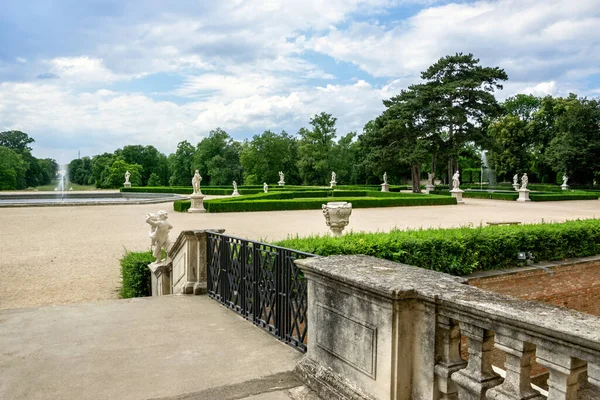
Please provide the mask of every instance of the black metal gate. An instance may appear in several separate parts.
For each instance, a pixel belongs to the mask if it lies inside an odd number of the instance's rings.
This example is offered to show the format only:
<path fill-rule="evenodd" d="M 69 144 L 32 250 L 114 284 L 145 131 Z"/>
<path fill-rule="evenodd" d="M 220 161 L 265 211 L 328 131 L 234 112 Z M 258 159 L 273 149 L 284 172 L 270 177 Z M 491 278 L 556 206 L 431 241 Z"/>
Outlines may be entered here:
<path fill-rule="evenodd" d="M 211 232 L 207 232 L 207 253 L 208 257 L 207 280 L 208 295 L 274 335 L 281 340 L 304 352 L 306 351 L 307 315 L 307 290 L 306 281 L 302 273 L 294 264 L 293 260 L 311 257 L 315 255 L 268 244 Z"/>

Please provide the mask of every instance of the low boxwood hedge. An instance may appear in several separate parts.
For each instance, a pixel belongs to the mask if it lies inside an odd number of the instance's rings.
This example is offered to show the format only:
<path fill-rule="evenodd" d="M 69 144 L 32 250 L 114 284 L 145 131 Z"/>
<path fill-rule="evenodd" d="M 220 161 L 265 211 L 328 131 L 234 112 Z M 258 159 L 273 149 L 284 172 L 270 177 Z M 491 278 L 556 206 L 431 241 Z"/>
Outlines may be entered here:
<path fill-rule="evenodd" d="M 120 261 L 121 268 L 122 284 L 120 294 L 121 298 L 127 298 L 151 296 L 151 273 L 147 266 L 155 260 L 150 251 L 142 252 L 131 252 L 127 251 L 124 256 Z"/>
<path fill-rule="evenodd" d="M 578 200 L 598 200 L 598 193 L 586 192 L 574 192 L 570 193 L 530 193 L 530 199 L 537 202 L 540 201 L 555 201 Z"/>
<path fill-rule="evenodd" d="M 514 226 L 495 226 L 471 228 L 410 230 L 406 231 L 395 230 L 388 233 L 349 233 L 340 237 L 326 236 L 317 236 L 302 238 L 292 238 L 277 242 L 276 245 L 324 256 L 340 254 L 363 254 L 456 275 L 464 275 L 479 270 L 491 270 L 515 267 L 522 263 L 517 257 L 518 253 L 523 251 L 532 253 L 536 261 L 561 259 L 588 256 L 600 254 L 600 219 L 590 219 L 548 224 L 538 224 Z"/>
<path fill-rule="evenodd" d="M 464 198 L 489 199 L 496 200 L 505 200 L 514 201 L 520 196 L 515 192 L 511 193 L 503 192 L 476 192 L 466 191 L 462 194 Z"/>

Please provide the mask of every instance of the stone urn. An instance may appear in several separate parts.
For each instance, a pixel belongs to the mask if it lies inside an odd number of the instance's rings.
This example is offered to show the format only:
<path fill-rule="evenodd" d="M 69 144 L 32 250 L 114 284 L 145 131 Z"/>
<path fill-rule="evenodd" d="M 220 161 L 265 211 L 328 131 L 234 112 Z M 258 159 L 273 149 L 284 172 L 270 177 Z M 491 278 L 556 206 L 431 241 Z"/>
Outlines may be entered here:
<path fill-rule="evenodd" d="M 341 235 L 343 230 L 347 226 L 349 222 L 349 218 L 352 212 L 352 204 L 347 202 L 330 202 L 322 205 L 322 210 L 326 220 L 326 225 L 329 226 L 333 233 L 337 236 Z"/>

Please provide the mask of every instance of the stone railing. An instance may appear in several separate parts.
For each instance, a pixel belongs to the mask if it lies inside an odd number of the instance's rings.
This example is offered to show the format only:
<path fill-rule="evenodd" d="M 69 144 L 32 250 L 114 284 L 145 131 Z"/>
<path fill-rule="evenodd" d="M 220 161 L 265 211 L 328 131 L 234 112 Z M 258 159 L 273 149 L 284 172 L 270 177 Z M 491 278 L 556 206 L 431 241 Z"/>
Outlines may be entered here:
<path fill-rule="evenodd" d="M 464 285 L 462 279 L 444 274 L 365 256 L 335 256 L 326 258 L 318 257 L 295 261 L 308 280 L 308 352 L 296 368 L 307 385 L 323 398 L 422 400 L 457 399 L 487 399 L 520 400 L 531 399 L 572 400 L 580 398 L 599 399 L 597 390 L 600 386 L 600 318 L 539 303 L 527 302 Z M 549 371 L 547 392 L 530 384 L 531 359 L 534 354 L 538 363 Z M 506 355 L 504 379 L 492 368 L 492 352 L 495 347 Z M 460 358 L 461 335 L 468 338 L 468 362 Z M 584 397 L 579 388 L 581 382 L 591 393 Z"/>
<path fill-rule="evenodd" d="M 152 275 L 152 292 L 153 296 L 167 295 L 172 294 L 206 294 L 207 280 L 207 231 L 223 233 L 225 229 L 209 229 L 207 230 L 198 230 L 182 231 L 176 240 L 169 248 L 166 261 L 158 265 L 151 264 L 149 267 Z"/>

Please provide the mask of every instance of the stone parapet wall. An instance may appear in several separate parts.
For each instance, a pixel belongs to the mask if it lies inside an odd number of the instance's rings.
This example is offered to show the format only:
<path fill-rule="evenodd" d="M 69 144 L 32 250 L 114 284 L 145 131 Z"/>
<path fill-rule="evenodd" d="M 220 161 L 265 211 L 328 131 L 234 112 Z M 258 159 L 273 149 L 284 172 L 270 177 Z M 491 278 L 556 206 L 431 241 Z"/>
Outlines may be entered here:
<path fill-rule="evenodd" d="M 492 271 L 474 274 L 468 278 L 468 284 L 486 290 L 515 297 L 524 300 L 532 300 L 572 309 L 594 315 L 600 316 L 600 257 L 550 263 L 543 263 L 535 266 L 501 271 Z"/>

